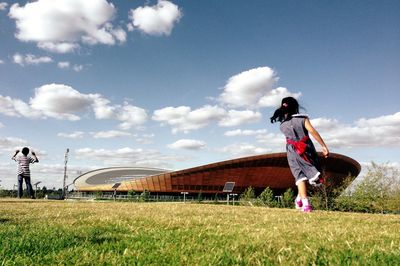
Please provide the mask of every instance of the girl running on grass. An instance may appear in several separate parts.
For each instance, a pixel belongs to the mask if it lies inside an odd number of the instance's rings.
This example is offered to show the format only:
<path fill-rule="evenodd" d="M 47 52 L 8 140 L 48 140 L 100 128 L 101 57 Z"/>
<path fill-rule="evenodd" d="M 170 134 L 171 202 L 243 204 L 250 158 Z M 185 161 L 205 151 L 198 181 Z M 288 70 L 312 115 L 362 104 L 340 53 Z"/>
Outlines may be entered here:
<path fill-rule="evenodd" d="M 282 99 L 281 107 L 276 110 L 271 118 L 271 123 L 279 121 L 280 123 L 280 130 L 285 135 L 287 144 L 286 145 L 288 163 L 292 173 L 295 178 L 296 185 L 298 189 L 298 194 L 295 201 L 296 208 L 304 211 L 305 212 L 312 212 L 312 207 L 307 197 L 307 182 L 312 185 L 316 186 L 320 185 L 323 180 L 322 177 L 322 173 L 317 153 L 312 141 L 309 137 L 309 132 L 322 147 L 322 152 L 325 158 L 329 156 L 329 150 L 318 132 L 313 128 L 307 115 L 303 114 L 299 114 L 299 105 L 296 99 L 292 97 L 287 97 Z"/>

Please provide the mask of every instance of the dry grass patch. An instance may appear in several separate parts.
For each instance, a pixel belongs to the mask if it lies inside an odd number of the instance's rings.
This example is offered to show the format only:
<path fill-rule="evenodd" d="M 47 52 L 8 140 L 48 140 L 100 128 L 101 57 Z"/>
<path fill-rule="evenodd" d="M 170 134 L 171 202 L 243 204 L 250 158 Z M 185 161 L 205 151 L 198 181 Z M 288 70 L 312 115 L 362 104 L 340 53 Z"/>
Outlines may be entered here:
<path fill-rule="evenodd" d="M 63 201 L 24 201 L 2 200 L 0 204 L 0 264 L 7 265 L 47 264 L 110 265 L 131 264 L 145 265 L 230 265 L 234 264 L 253 265 L 283 264 L 288 265 L 366 264 L 395 265 L 400 262 L 400 217 L 395 215 L 360 214 L 333 212 L 316 212 L 308 214 L 301 213 L 295 210 L 196 204 L 168 203 L 75 202 Z"/>

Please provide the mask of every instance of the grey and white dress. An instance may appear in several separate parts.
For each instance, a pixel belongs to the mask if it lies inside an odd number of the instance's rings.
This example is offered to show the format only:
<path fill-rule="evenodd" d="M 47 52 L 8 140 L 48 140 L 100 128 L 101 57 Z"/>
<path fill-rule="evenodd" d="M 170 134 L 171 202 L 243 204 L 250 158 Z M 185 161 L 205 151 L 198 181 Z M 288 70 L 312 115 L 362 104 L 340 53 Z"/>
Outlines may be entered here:
<path fill-rule="evenodd" d="M 294 141 L 295 142 L 299 142 L 306 137 L 305 143 L 306 147 L 304 154 L 300 155 L 293 144 L 287 143 L 286 146 L 288 163 L 297 185 L 300 181 L 314 179 L 318 177 L 321 173 L 321 169 L 317 153 L 312 141 L 308 136 L 308 132 L 305 126 L 305 120 L 309 117 L 306 115 L 297 114 L 292 116 L 291 118 L 283 121 L 280 126 L 280 130 L 285 136 L 288 142 Z"/>

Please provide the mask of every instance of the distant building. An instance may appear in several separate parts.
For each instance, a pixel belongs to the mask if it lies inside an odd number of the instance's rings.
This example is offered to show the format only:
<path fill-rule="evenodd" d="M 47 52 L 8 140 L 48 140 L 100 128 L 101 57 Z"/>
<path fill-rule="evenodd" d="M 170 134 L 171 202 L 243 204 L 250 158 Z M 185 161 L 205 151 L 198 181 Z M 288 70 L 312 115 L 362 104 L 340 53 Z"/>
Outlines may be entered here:
<path fill-rule="evenodd" d="M 120 183 L 117 189 L 118 192 L 126 192 L 132 190 L 139 192 L 147 190 L 151 193 L 168 194 L 179 194 L 184 191 L 191 193 L 214 194 L 222 192 L 225 182 L 235 182 L 233 193 L 241 193 L 247 188 L 252 186 L 258 194 L 267 187 L 278 193 L 286 190 L 289 188 L 296 189 L 294 179 L 290 171 L 287 160 L 286 153 L 274 153 L 234 159 L 177 171 L 170 171 L 162 169 L 152 168 L 124 167 L 103 168 L 85 173 L 75 179 L 74 184 L 77 191 L 85 192 L 96 191 L 113 191 L 114 184 Z M 360 172 L 361 168 L 360 164 L 351 158 L 340 154 L 331 153 L 328 158 L 321 158 L 324 171 L 329 180 L 327 183 L 330 186 L 337 186 L 347 177 L 356 178 Z"/>

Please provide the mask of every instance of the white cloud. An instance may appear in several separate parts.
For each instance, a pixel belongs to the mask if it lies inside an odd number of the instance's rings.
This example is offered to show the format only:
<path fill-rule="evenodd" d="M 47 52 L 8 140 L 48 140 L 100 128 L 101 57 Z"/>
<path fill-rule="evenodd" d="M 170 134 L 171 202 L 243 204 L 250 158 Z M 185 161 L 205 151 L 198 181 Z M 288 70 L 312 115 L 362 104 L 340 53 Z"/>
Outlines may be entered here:
<path fill-rule="evenodd" d="M 42 113 L 34 109 L 29 105 L 19 99 L 14 99 L 8 96 L 4 96 L 0 95 L 0 113 L 1 113 L 8 116 L 19 117 L 36 118 L 40 118 L 42 117 Z"/>
<path fill-rule="evenodd" d="M 312 125 L 320 131 L 327 131 L 336 130 L 340 128 L 340 124 L 338 120 L 334 119 L 331 119 L 322 117 L 322 118 L 311 119 L 311 121 Z"/>
<path fill-rule="evenodd" d="M 110 106 L 110 101 L 99 94 L 83 94 L 69 86 L 61 84 L 47 84 L 35 89 L 35 93 L 34 97 L 30 99 L 30 106 L 34 109 L 41 112 L 46 116 L 62 120 L 68 120 L 72 121 L 81 120 L 77 113 L 86 112 L 90 110 L 93 110 L 97 119 L 113 119 L 121 122 L 119 127 L 124 130 L 139 126 L 147 121 L 147 114 L 144 109 L 131 105 L 126 102 L 122 105 L 116 105 Z"/>
<path fill-rule="evenodd" d="M 15 150 L 27 145 L 27 141 L 23 139 L 11 137 L 7 137 L 5 138 L 0 138 L 0 150 L 3 151 L 10 152 L 14 152 Z M 14 154 L 10 154 L 10 159 L 11 157 Z"/>
<path fill-rule="evenodd" d="M 0 64 L 4 64 L 5 62 L 4 61 L 0 59 Z"/>
<path fill-rule="evenodd" d="M 69 86 L 61 84 L 47 84 L 35 89 L 35 93 L 34 97 L 30 99 L 30 103 L 33 108 L 42 112 L 47 116 L 58 119 L 63 120 L 68 120 L 75 121 L 81 118 L 74 113 L 83 111 L 90 107 L 93 101 L 93 95 L 82 94 L 76 90 Z"/>
<path fill-rule="evenodd" d="M 220 126 L 227 127 L 238 126 L 243 124 L 252 123 L 260 121 L 260 120 L 262 116 L 260 112 L 255 112 L 250 110 L 240 111 L 233 110 L 229 110 L 226 116 L 219 123 Z"/>
<path fill-rule="evenodd" d="M 119 128 L 123 130 L 127 130 L 133 127 L 137 127 L 142 125 L 147 121 L 148 117 L 146 110 L 136 106 L 134 106 L 125 101 L 123 105 L 112 105 L 114 106 L 109 105 L 110 101 L 99 96 L 96 96 L 93 105 L 93 109 L 95 113 L 96 119 L 114 119 L 120 121 Z"/>
<path fill-rule="evenodd" d="M 0 128 L 1 128 L 5 127 L 3 123 L 0 122 Z"/>
<path fill-rule="evenodd" d="M 218 150 L 221 152 L 226 153 L 227 153 L 233 156 L 249 156 L 253 155 L 262 154 L 270 152 L 270 149 L 262 148 L 263 147 L 258 147 L 248 143 L 238 143 L 230 145 L 229 145 Z"/>
<path fill-rule="evenodd" d="M 136 28 L 145 33 L 151 35 L 170 35 L 175 23 L 179 22 L 180 18 L 182 17 L 182 13 L 178 6 L 168 1 L 159 0 L 157 5 L 140 7 L 130 11 L 130 18 L 132 21 L 132 25 L 127 29 L 132 30 Z"/>
<path fill-rule="evenodd" d="M 68 69 L 70 66 L 70 62 L 66 61 L 61 61 L 63 62 L 58 62 L 57 65 L 60 69 Z"/>
<path fill-rule="evenodd" d="M 135 127 L 144 124 L 147 120 L 148 116 L 145 110 L 139 107 L 134 106 L 127 103 L 126 103 L 121 107 L 120 107 L 116 115 L 116 119 L 122 122 L 118 127 L 124 130 L 127 130 L 133 127 Z"/>
<path fill-rule="evenodd" d="M 84 137 L 84 132 L 80 131 L 74 131 L 76 132 L 68 133 L 58 133 L 57 136 L 65 138 L 76 139 L 80 139 Z"/>
<path fill-rule="evenodd" d="M 293 97 L 297 99 L 301 96 L 301 92 L 295 93 L 293 93 L 289 92 L 287 88 L 282 87 L 278 87 L 278 88 L 272 90 L 268 92 L 262 97 L 259 100 L 258 106 L 263 107 L 276 107 L 280 106 L 282 98 L 289 97 L 289 96 Z"/>
<path fill-rule="evenodd" d="M 152 119 L 172 126 L 172 133 L 182 132 L 187 133 L 190 131 L 202 128 L 214 121 L 218 121 L 226 115 L 226 111 L 218 106 L 213 106 L 207 105 L 203 107 L 192 111 L 190 107 L 185 106 L 175 107 L 168 107 L 154 111 Z"/>
<path fill-rule="evenodd" d="M 268 133 L 264 134 L 258 135 L 256 137 L 258 143 L 260 143 L 272 150 L 275 151 L 283 151 L 285 148 L 286 142 L 285 137 L 281 134 Z"/>
<path fill-rule="evenodd" d="M 71 65 L 70 62 L 66 61 L 61 61 L 63 62 L 58 62 L 57 64 L 58 68 L 63 69 L 70 69 Z M 73 65 L 72 68 L 75 72 L 79 72 L 83 70 L 84 66 L 82 65 Z"/>
<path fill-rule="evenodd" d="M 4 2 L 0 2 L 0 10 L 5 10 L 7 8 L 8 4 L 9 3 Z"/>
<path fill-rule="evenodd" d="M 250 136 L 261 135 L 267 133 L 267 131 L 266 129 L 254 130 L 247 130 L 235 129 L 237 130 L 233 130 L 225 132 L 224 135 L 229 137 L 244 136 Z"/>
<path fill-rule="evenodd" d="M 79 47 L 79 45 L 75 43 L 59 42 L 61 43 L 47 42 L 41 42 L 37 44 L 38 48 L 39 48 L 50 52 L 63 54 L 72 52 L 78 49 Z"/>
<path fill-rule="evenodd" d="M 179 149 L 196 150 L 203 149 L 206 145 L 207 144 L 203 141 L 191 139 L 182 139 L 168 145 L 169 148 L 174 149 Z"/>
<path fill-rule="evenodd" d="M 105 0 L 93 0 L 89 1 L 73 0 L 40 0 L 33 2 L 29 2 L 22 7 L 17 3 L 12 5 L 9 13 L 9 17 L 15 20 L 17 29 L 16 37 L 22 41 L 30 41 L 38 43 L 38 47 L 49 51 L 60 53 L 71 52 L 79 47 L 79 42 L 86 43 L 92 45 L 99 43 L 102 44 L 113 45 L 117 42 L 125 42 L 123 31 L 120 27 L 115 28 L 111 23 L 116 14 L 116 10 L 113 4 L 109 3 Z"/>
<path fill-rule="evenodd" d="M 187 158 L 179 156 L 169 155 L 165 155 L 155 150 L 148 150 L 139 148 L 137 149 L 126 147 L 120 149 L 112 150 L 102 149 L 82 148 L 77 150 L 76 149 L 74 153 L 77 159 L 93 160 L 97 162 L 101 163 L 107 166 L 135 166 L 163 168 L 171 168 L 172 164 L 177 161 L 183 161 L 187 159 Z"/>
<path fill-rule="evenodd" d="M 83 70 L 83 65 L 75 65 L 74 64 L 73 69 L 75 72 L 79 72 Z"/>
<path fill-rule="evenodd" d="M 222 93 L 219 97 L 220 102 L 229 106 L 238 107 L 247 107 L 252 108 L 257 107 L 260 98 L 264 96 L 267 92 L 271 91 L 273 86 L 278 79 L 274 70 L 268 67 L 261 67 L 248 70 L 231 77 L 227 82 Z"/>
<path fill-rule="evenodd" d="M 140 143 L 143 144 L 152 144 L 153 142 L 153 140 L 155 136 L 155 134 L 151 134 L 153 133 L 149 134 L 145 134 L 139 135 L 135 135 L 135 140 Z"/>
<path fill-rule="evenodd" d="M 124 137 L 131 136 L 132 134 L 128 132 L 119 131 L 113 130 L 109 130 L 111 131 L 103 131 L 90 133 L 92 134 L 94 138 L 98 139 L 99 138 L 109 138 Z"/>
<path fill-rule="evenodd" d="M 348 125 L 339 123 L 337 120 L 324 118 L 312 119 L 311 122 L 314 127 L 319 131 L 327 145 L 332 147 L 341 148 L 370 147 L 400 147 L 400 112 L 391 115 L 387 115 L 369 119 L 363 118 L 355 121 L 354 125 Z"/>
<path fill-rule="evenodd" d="M 356 125 L 360 127 L 373 127 L 384 126 L 382 127 L 391 126 L 400 126 L 400 112 L 398 112 L 392 115 L 387 115 L 381 116 L 376 118 L 368 119 L 363 118 L 356 121 Z"/>
<path fill-rule="evenodd" d="M 14 63 L 18 64 L 22 66 L 29 65 L 36 65 L 44 63 L 49 63 L 53 62 L 52 58 L 47 56 L 39 57 L 36 56 L 31 54 L 27 54 L 24 56 L 18 53 L 16 53 L 15 55 L 14 53 L 13 59 Z"/>

